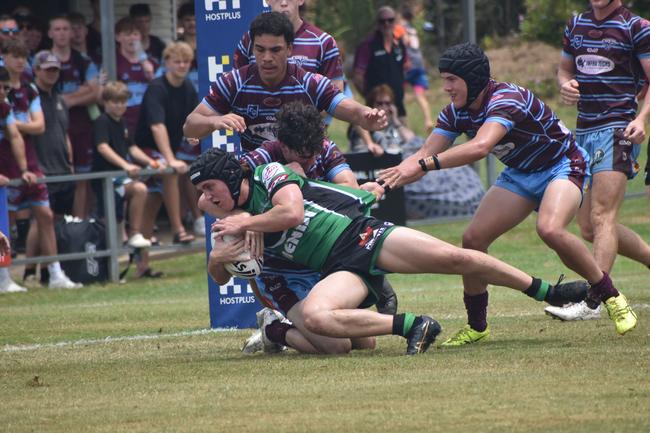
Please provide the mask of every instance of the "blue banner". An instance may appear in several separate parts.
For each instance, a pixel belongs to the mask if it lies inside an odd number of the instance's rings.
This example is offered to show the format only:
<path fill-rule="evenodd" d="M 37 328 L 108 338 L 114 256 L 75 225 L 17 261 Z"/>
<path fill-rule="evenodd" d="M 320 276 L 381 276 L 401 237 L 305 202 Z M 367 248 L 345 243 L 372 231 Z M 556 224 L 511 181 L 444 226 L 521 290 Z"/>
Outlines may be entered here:
<path fill-rule="evenodd" d="M 6 187 L 0 187 L 0 231 L 5 234 L 9 239 L 10 233 L 8 213 L 8 205 L 7 200 Z"/>
<path fill-rule="evenodd" d="M 197 57 L 199 76 L 199 95 L 208 94 L 210 84 L 215 81 L 217 76 L 232 69 L 233 57 L 236 46 L 254 18 L 262 12 L 270 10 L 265 0 L 195 0 L 195 12 L 197 31 Z M 208 275 L 210 316 L 211 328 L 244 328 L 255 327 L 255 313 L 263 307 L 256 299 L 246 280 L 235 278 L 223 286 L 218 286 Z M 241 152 L 238 134 L 226 131 L 215 131 L 212 136 L 202 141 L 202 152 L 214 146 L 238 154 Z M 206 249 L 208 256 L 212 247 L 209 234 L 206 238 Z M 205 216 L 209 227 L 214 220 Z"/>

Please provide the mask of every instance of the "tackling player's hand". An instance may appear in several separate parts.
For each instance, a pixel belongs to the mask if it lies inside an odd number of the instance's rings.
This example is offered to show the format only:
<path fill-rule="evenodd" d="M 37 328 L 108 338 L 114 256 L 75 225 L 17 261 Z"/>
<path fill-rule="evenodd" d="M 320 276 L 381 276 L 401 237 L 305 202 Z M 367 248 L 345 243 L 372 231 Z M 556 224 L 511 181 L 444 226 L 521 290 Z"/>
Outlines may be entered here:
<path fill-rule="evenodd" d="M 405 184 L 414 182 L 425 174 L 419 165 L 411 163 L 414 161 L 406 160 L 400 164 L 380 171 L 377 180 L 383 182 L 383 185 L 388 185 L 392 190 Z"/>
<path fill-rule="evenodd" d="M 630 122 L 627 126 L 624 131 L 624 137 L 629 140 L 635 144 L 639 144 L 643 142 L 645 138 L 645 134 L 644 123 L 642 119 L 637 118 Z"/>
<path fill-rule="evenodd" d="M 239 133 L 243 133 L 246 129 L 246 124 L 244 118 L 236 114 L 232 113 L 227 113 L 229 114 L 214 117 L 212 126 L 214 130 L 222 130 L 224 129 L 234 131 Z"/>
<path fill-rule="evenodd" d="M 562 84 L 560 89 L 561 99 L 563 103 L 569 105 L 573 105 L 577 103 L 580 97 L 579 84 L 576 79 L 571 79 Z"/>
<path fill-rule="evenodd" d="M 384 129 L 388 124 L 387 116 L 385 111 L 381 109 L 372 108 L 363 113 L 366 121 L 365 129 L 373 131 Z"/>

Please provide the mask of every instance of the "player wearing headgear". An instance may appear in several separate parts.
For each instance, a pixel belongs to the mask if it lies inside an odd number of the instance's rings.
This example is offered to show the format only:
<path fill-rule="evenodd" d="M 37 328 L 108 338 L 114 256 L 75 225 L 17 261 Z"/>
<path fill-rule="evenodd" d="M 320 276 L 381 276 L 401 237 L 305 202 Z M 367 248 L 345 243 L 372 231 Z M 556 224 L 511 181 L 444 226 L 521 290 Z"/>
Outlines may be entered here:
<path fill-rule="evenodd" d="M 243 154 L 239 161 L 251 169 L 273 162 L 288 164 L 301 175 L 310 179 L 322 180 L 355 188 L 359 186 L 343 155 L 334 142 L 326 138 L 323 122 L 317 108 L 296 101 L 285 105 L 277 114 L 277 127 L 278 140 L 263 143 L 259 149 Z M 299 301 L 305 297 L 320 278 L 320 273 L 284 259 L 280 256 L 267 252 L 265 256 L 263 273 L 256 278 L 262 302 L 285 314 Z M 248 339 L 241 351 L 248 353 L 263 349 L 267 352 L 277 352 L 280 348 L 274 341 L 278 338 L 270 338 L 286 329 L 288 325 L 282 317 L 266 308 L 257 313 L 261 334 L 258 330 Z M 377 311 L 387 314 L 395 314 L 397 310 L 397 297 L 385 278 L 380 278 L 373 287 L 377 296 Z M 322 353 L 330 353 L 340 347 L 340 343 L 329 338 L 307 333 L 306 339 Z M 199 207 L 212 216 L 222 217 L 202 194 L 199 200 Z M 353 348 L 367 348 L 374 347 L 374 341 L 353 341 Z M 299 344 L 290 345 L 298 350 L 305 350 Z M 225 252 L 225 248 L 219 247 Z"/>
<path fill-rule="evenodd" d="M 587 294 L 588 302 L 598 304 L 604 301 L 619 334 L 624 334 L 635 327 L 637 320 L 625 297 L 617 291 L 607 273 L 602 271 L 591 253 L 578 237 L 565 229 L 577 212 L 581 202 L 583 189 L 590 176 L 588 153 L 576 144 L 571 133 L 548 106 L 526 89 L 510 83 L 502 83 L 491 79 L 489 61 L 481 49 L 473 44 L 466 43 L 454 46 L 445 51 L 438 62 L 444 89 L 450 96 L 451 102 L 439 115 L 436 127 L 421 149 L 399 165 L 380 172 L 380 180 L 392 188 L 416 181 L 428 171 L 460 166 L 477 161 L 492 153 L 507 166 L 494 185 L 488 190 L 462 238 L 463 247 L 484 251 L 502 234 L 519 224 L 534 210 L 538 211 L 536 229 L 541 239 L 558 254 L 563 263 L 587 280 L 590 284 Z M 454 346 L 481 341 L 489 335 L 487 320 L 488 293 L 485 284 L 470 276 L 465 276 L 464 281 L 464 300 L 468 316 L 468 324 L 442 345 Z M 546 300 L 547 286 L 539 283 L 523 292 L 539 301 Z M 464 132 L 470 139 L 466 143 L 450 148 L 455 139 Z"/>
<path fill-rule="evenodd" d="M 479 251 L 459 248 L 421 232 L 365 216 L 365 210 L 377 199 L 373 193 L 299 177 L 287 167 L 274 163 L 259 166 L 253 172 L 245 170 L 234 156 L 219 149 L 210 149 L 199 157 L 190 168 L 190 179 L 210 202 L 222 212 L 232 213 L 213 224 L 215 236 L 238 235 L 253 231 L 265 233 L 265 246 L 275 254 L 320 272 L 322 277 L 305 298 L 294 305 L 286 314 L 296 329 L 287 328 L 284 337 L 287 344 L 290 332 L 308 332 L 340 339 L 345 349 L 350 350 L 350 339 L 391 334 L 404 336 L 408 341 L 407 355 L 425 352 L 441 330 L 439 324 L 431 318 L 410 313 L 390 315 L 359 309 L 360 305 L 373 303 L 372 281 L 389 272 L 459 274 L 485 284 L 493 284 L 529 291 L 541 286 L 556 294 L 555 287 Z M 216 252 L 209 257 L 208 270 L 217 283 L 224 284 L 231 278 L 222 264 L 229 260 Z M 229 252 L 234 257 L 244 251 L 245 245 L 241 242 Z M 231 212 L 242 209 L 250 215 Z"/>
<path fill-rule="evenodd" d="M 624 198 L 627 181 L 635 177 L 639 169 L 637 159 L 645 133 L 645 123 L 650 113 L 650 98 L 646 97 L 638 113 L 636 97 L 650 73 L 650 22 L 634 14 L 624 7 L 620 0 L 590 0 L 591 10 L 571 17 L 564 31 L 563 48 L 558 77 L 562 101 L 578 107 L 576 140 L 591 156 L 592 183 L 577 219 L 584 238 L 593 242 L 594 257 L 601 268 L 609 273 L 618 253 L 650 267 L 650 247 L 637 233 L 617 222 L 618 212 Z M 565 308 L 547 307 L 546 313 L 565 320 L 581 320 L 601 317 L 599 305 L 579 303 Z"/>

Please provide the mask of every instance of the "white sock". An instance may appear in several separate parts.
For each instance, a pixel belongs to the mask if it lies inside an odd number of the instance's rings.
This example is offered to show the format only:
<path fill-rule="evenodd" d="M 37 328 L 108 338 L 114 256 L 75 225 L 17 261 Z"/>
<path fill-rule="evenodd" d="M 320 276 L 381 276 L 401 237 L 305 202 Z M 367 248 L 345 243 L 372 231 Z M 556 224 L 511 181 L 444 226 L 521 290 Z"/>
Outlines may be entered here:
<path fill-rule="evenodd" d="M 60 267 L 60 262 L 56 261 L 57 262 L 50 263 L 48 266 L 48 270 L 50 274 L 50 281 L 54 278 L 58 278 L 61 276 L 62 272 L 61 265 Z"/>

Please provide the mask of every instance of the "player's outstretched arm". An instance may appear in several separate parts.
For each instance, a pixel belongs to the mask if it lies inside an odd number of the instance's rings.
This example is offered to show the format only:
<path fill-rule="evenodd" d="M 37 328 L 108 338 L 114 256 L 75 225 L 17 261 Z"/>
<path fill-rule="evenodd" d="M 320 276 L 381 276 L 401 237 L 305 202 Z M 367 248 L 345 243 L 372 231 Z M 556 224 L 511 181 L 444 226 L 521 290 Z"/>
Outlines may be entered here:
<path fill-rule="evenodd" d="M 365 129 L 372 131 L 383 129 L 387 126 L 387 116 L 385 111 L 372 108 L 363 105 L 350 98 L 346 98 L 337 105 L 334 111 L 334 118 L 358 125 Z"/>
<path fill-rule="evenodd" d="M 224 129 L 231 130 L 242 134 L 246 130 L 246 125 L 244 120 L 241 116 L 231 113 L 223 115 L 219 114 L 203 103 L 200 103 L 187 117 L 183 129 L 185 137 L 201 138 L 211 134 L 214 131 Z"/>
<path fill-rule="evenodd" d="M 418 161 L 432 155 L 437 155 L 452 144 L 452 140 L 446 136 L 433 132 L 427 139 L 423 145 L 419 150 L 396 166 L 385 169 L 380 171 L 378 179 L 386 184 L 392 189 L 415 182 L 424 176 L 425 172 Z"/>
<path fill-rule="evenodd" d="M 483 124 L 479 129 L 476 136 L 467 142 L 449 149 L 437 155 L 440 168 L 449 168 L 462 166 L 485 158 L 501 139 L 506 135 L 508 131 L 505 126 L 500 123 L 494 121 L 490 121 Z"/>

